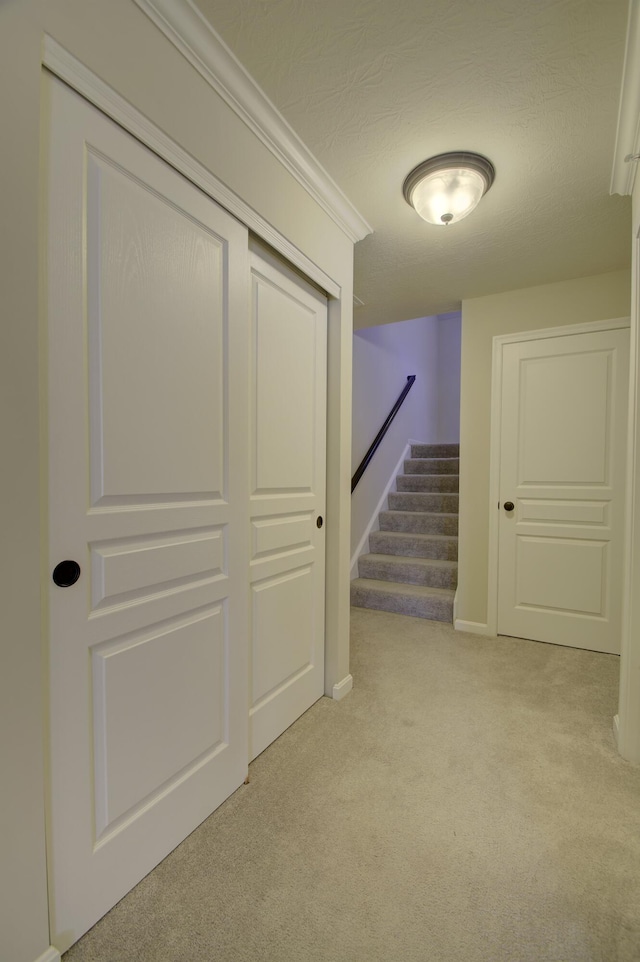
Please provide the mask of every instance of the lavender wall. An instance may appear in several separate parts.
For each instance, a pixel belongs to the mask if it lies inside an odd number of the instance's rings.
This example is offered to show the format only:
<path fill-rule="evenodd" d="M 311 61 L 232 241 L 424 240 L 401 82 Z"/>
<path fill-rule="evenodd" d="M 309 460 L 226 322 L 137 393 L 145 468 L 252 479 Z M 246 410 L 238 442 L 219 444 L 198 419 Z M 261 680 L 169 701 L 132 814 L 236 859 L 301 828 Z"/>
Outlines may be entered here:
<path fill-rule="evenodd" d="M 432 316 L 359 330 L 354 333 L 353 358 L 353 403 L 352 474 L 364 455 L 405 384 L 408 375 L 415 374 L 416 380 L 405 402 L 352 497 L 351 548 L 353 554 L 363 535 L 408 440 L 456 442 L 459 437 L 460 337 L 460 314 L 441 316 Z"/>

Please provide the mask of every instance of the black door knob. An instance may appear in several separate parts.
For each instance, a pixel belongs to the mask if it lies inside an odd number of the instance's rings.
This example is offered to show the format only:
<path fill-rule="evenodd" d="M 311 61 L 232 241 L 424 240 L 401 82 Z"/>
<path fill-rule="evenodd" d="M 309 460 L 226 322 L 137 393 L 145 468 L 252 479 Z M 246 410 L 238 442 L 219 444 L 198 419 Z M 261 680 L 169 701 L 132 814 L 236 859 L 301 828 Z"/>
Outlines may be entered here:
<path fill-rule="evenodd" d="M 503 506 L 505 510 L 509 512 L 514 510 L 514 503 L 511 501 L 506 501 Z"/>
<path fill-rule="evenodd" d="M 318 528 L 322 528 L 323 524 L 323 520 L 322 516 L 318 516 L 316 523 Z"/>
<path fill-rule="evenodd" d="M 52 576 L 53 582 L 60 587 L 69 587 L 76 583 L 80 576 L 81 570 L 77 562 L 72 560 L 64 560 L 55 566 Z"/>

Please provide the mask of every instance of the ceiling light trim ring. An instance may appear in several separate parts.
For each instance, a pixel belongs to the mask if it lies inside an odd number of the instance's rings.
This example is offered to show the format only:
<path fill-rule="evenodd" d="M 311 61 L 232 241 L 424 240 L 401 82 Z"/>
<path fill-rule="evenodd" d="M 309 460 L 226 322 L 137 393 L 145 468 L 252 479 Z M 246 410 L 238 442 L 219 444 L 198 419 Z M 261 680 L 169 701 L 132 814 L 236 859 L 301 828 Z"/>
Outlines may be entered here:
<path fill-rule="evenodd" d="M 403 185 L 403 195 L 408 204 L 413 207 L 411 196 L 418 183 L 428 175 L 437 171 L 458 167 L 472 170 L 480 174 L 484 180 L 486 185 L 483 194 L 489 190 L 495 179 L 495 168 L 491 161 L 482 155 L 471 152 L 460 151 L 439 154 L 423 162 L 414 168 L 407 176 Z"/>

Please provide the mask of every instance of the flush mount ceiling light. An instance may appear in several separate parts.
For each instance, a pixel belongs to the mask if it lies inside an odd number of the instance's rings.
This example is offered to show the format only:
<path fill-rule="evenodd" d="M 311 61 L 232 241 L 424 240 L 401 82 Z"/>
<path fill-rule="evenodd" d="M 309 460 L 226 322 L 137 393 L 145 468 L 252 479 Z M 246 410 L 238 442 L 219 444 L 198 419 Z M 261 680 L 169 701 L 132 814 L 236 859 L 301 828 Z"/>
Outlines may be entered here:
<path fill-rule="evenodd" d="M 403 193 L 406 200 L 422 218 L 432 224 L 443 226 L 457 222 L 473 211 L 494 181 L 495 170 L 491 162 L 483 156 L 467 152 L 450 152 L 433 157 L 417 166 L 407 177 L 403 186 Z"/>

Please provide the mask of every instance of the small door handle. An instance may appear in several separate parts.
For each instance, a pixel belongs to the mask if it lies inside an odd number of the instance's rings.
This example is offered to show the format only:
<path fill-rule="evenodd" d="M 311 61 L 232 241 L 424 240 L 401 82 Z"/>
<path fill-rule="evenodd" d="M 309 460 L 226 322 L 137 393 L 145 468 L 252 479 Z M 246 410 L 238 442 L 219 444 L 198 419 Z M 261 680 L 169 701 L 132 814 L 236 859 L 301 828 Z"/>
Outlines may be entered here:
<path fill-rule="evenodd" d="M 57 564 L 52 574 L 53 582 L 60 587 L 69 587 L 76 583 L 80 576 L 81 572 L 80 566 L 76 561 L 70 560 L 66 560 Z"/>
<path fill-rule="evenodd" d="M 510 512 L 514 510 L 514 503 L 511 501 L 506 501 L 503 506 L 505 511 Z"/>
<path fill-rule="evenodd" d="M 318 516 L 316 523 L 318 529 L 322 528 L 323 524 L 323 520 L 322 516 Z"/>

